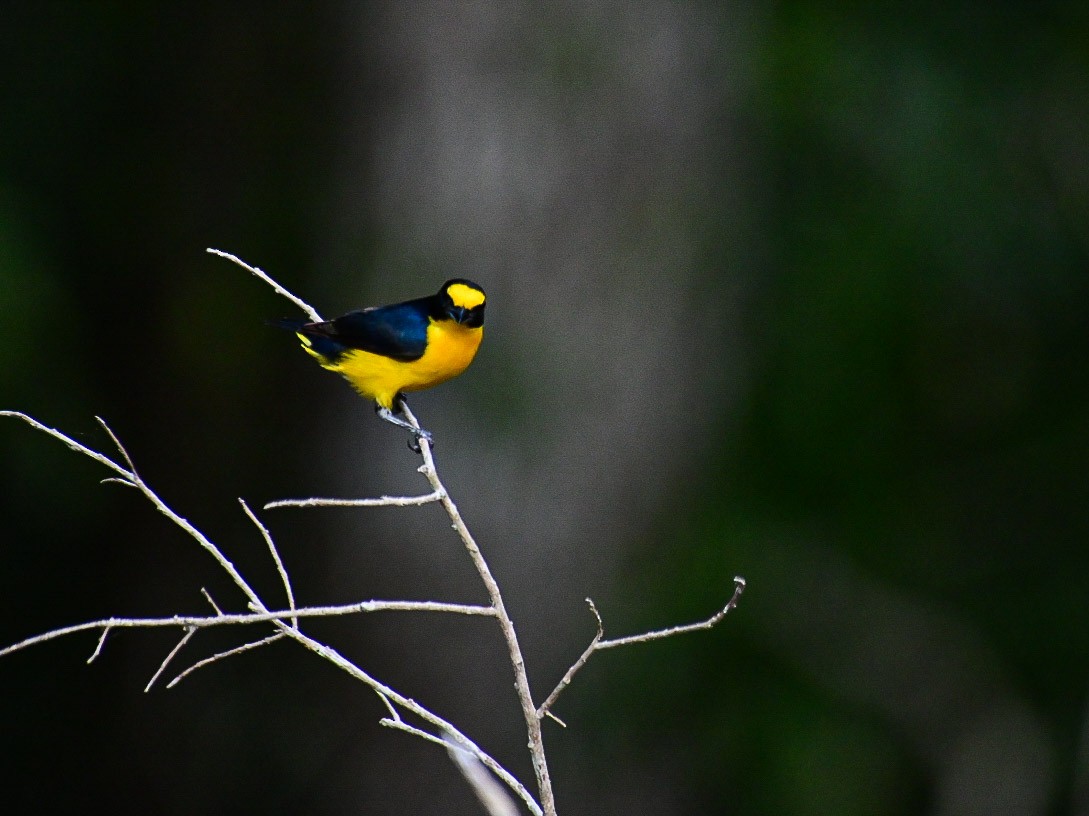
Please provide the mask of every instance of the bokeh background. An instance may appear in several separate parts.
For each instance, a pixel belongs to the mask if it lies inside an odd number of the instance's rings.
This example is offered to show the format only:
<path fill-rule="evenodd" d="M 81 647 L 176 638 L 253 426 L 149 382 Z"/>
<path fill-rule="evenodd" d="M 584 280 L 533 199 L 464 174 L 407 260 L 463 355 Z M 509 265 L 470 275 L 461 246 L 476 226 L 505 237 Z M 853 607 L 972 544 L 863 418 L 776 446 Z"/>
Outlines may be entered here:
<path fill-rule="evenodd" d="M 506 591 L 540 699 L 594 634 L 583 598 L 594 597 L 611 636 L 706 617 L 727 600 L 735 573 L 750 580 L 741 607 L 713 632 L 597 655 L 556 707 L 569 728 L 545 727 L 561 814 L 1089 814 L 1089 270 L 1089 13 L 1083 3 L 537 2 L 0 2 L 0 408 L 23 410 L 101 450 L 109 447 L 93 416 L 107 418 L 159 494 L 221 544 L 272 603 L 280 587 L 263 545 L 235 500 L 414 492 L 422 487 L 404 438 L 264 321 L 296 313 L 288 302 L 205 247 L 220 247 L 260 266 L 327 314 L 431 292 L 447 277 L 470 276 L 489 291 L 487 342 L 467 375 L 412 402 L 436 436 L 439 467 Z M 175 641 L 173 633 L 115 633 L 92 667 L 93 634 L 58 640 L 0 661 L 0 794 L 5 812 L 479 814 L 479 807 L 441 750 L 376 724 L 385 711 L 373 693 L 302 650 L 282 644 L 201 670 L 172 690 L 143 688 Z M 205 612 L 201 586 L 227 609 L 244 603 L 209 558 L 131 491 L 98 482 L 107 472 L 14 420 L 0 422 L 0 641 L 98 617 Z M 264 511 L 303 603 L 340 603 L 377 597 L 481 601 L 485 596 L 456 540 L 434 509 Z M 484 620 L 378 615 L 309 626 L 372 672 L 454 720 L 528 783 L 532 776 L 499 634 Z M 172 665 L 180 669 L 246 635 L 202 633 Z"/>

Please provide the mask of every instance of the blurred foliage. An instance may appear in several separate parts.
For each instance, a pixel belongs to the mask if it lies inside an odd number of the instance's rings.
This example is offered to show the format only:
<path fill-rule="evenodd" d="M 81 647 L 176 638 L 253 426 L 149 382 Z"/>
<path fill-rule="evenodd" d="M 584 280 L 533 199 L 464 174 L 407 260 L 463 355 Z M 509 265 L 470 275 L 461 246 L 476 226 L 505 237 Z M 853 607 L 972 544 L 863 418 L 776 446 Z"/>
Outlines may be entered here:
<path fill-rule="evenodd" d="M 1087 226 L 1084 190 L 1071 183 L 1089 170 L 1089 150 L 1069 137 L 1089 124 L 1083 91 L 1089 71 L 1085 9 L 1073 4 L 1024 5 L 1019 11 L 970 4 L 842 5 L 785 2 L 772 13 L 749 117 L 766 142 L 766 228 L 772 256 L 766 286 L 748 316 L 757 358 L 740 428 L 705 483 L 675 500 L 701 510 L 662 526 L 636 560 L 655 563 L 648 592 L 660 597 L 662 571 L 673 574 L 672 618 L 704 614 L 726 593 L 730 575 L 742 571 L 752 585 L 734 619 L 692 653 L 683 673 L 696 676 L 686 756 L 699 779 L 719 781 L 700 812 L 823 813 L 1076 813 L 1085 805 L 1085 699 L 1089 652 L 1083 600 L 1089 596 L 1089 414 Z M 956 739 L 1004 705 L 1028 711 L 1029 733 L 985 732 L 977 748 L 998 758 L 970 779 L 957 778 Z M 954 654 L 899 653 L 912 629 L 936 643 L 956 629 Z M 673 725 L 639 718 L 624 729 L 631 740 Z M 935 675 L 914 686 L 879 675 L 919 676 L 924 658 L 936 660 Z M 945 694 L 962 701 L 915 712 L 920 696 Z M 954 672 L 970 647 L 983 650 L 971 671 Z M 650 676 L 624 704 L 635 710 L 655 679 Z M 640 654 L 653 674 L 662 655 Z M 639 621 L 660 620 L 661 609 L 645 609 Z M 706 709 L 729 711 L 729 729 Z M 718 777 L 703 762 L 721 756 Z"/>

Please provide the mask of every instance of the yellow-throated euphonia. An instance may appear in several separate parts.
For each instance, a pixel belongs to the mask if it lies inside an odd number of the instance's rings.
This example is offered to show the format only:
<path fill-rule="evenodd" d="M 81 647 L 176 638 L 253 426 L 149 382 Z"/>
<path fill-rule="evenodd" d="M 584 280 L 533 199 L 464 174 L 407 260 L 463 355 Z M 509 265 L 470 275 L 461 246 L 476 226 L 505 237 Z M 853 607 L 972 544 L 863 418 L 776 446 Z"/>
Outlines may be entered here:
<path fill-rule="evenodd" d="M 486 297 L 482 287 L 468 280 L 454 279 L 448 281 L 433 295 L 396 304 L 353 311 L 331 321 L 315 322 L 288 319 L 277 321 L 276 325 L 295 331 L 307 353 L 316 358 L 322 367 L 342 374 L 363 397 L 374 400 L 376 413 L 385 420 L 412 431 L 416 441 L 421 437 L 431 441 L 430 432 L 416 429 L 394 414 L 400 410 L 404 392 L 421 390 L 437 385 L 462 373 L 473 360 L 482 339 Z"/>

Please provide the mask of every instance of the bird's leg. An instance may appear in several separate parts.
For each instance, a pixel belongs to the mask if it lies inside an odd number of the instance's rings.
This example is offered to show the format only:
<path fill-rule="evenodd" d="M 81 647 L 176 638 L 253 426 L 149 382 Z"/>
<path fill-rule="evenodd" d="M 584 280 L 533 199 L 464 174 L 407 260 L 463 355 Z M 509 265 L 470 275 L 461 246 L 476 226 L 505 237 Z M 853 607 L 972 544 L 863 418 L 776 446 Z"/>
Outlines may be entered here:
<path fill-rule="evenodd" d="M 380 405 L 375 404 L 375 412 L 379 417 L 388 422 L 408 430 L 412 435 L 409 441 L 409 447 L 415 452 L 420 453 L 419 439 L 424 439 L 433 444 L 432 434 L 428 431 L 421 428 L 416 428 L 408 422 L 394 414 L 391 410 Z M 396 404 L 399 409 L 404 397 L 399 395 Z"/>

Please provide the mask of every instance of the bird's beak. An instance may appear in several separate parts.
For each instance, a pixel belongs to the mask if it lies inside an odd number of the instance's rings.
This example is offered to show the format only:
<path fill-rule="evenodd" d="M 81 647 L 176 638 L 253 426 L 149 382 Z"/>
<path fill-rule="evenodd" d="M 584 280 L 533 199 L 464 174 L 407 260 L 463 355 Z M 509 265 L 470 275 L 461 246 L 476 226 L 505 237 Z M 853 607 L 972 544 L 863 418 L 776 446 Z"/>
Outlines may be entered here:
<path fill-rule="evenodd" d="M 451 307 L 449 310 L 450 317 L 456 322 L 463 325 L 469 318 L 470 314 L 469 310 L 463 307 Z"/>

